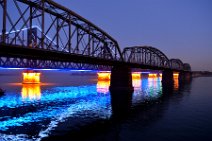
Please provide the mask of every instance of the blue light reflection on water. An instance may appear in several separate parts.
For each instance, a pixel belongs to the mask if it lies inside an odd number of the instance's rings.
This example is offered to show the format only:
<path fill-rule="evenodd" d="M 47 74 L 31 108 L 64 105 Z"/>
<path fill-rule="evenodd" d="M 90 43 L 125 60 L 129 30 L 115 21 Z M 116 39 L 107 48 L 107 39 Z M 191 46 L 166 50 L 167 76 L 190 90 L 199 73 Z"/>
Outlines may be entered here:
<path fill-rule="evenodd" d="M 132 103 L 135 104 L 148 101 L 156 100 L 160 97 L 162 96 L 162 88 L 161 79 L 160 77 L 157 77 L 153 78 L 142 78 L 140 81 L 140 86 L 135 88 L 134 86 L 134 91 L 132 99 Z M 133 84 L 135 84 L 136 81 L 139 81 L 137 80 L 133 80 Z"/>
<path fill-rule="evenodd" d="M 14 128 L 30 128 L 31 124 L 36 123 L 40 125 L 40 129 L 39 136 L 47 136 L 52 129 L 56 127 L 58 123 L 65 122 L 67 118 L 81 116 L 85 117 L 88 116 L 103 119 L 109 119 L 112 113 L 111 109 L 110 100 L 110 94 L 108 90 L 109 86 L 105 87 L 104 93 L 99 93 L 98 90 L 97 85 L 86 85 L 84 86 L 57 87 L 57 86 L 45 88 L 44 89 L 42 85 L 41 95 L 39 99 L 33 99 L 24 97 L 19 93 L 8 93 L 4 96 L 0 97 L 0 132 L 8 133 L 12 133 L 16 134 Z M 134 85 L 136 85 L 134 93 L 133 92 L 132 103 L 134 104 L 147 101 L 156 99 L 161 96 L 161 79 L 159 78 L 152 79 L 148 78 L 144 78 L 141 80 L 133 80 Z M 18 113 L 13 113 L 15 109 Z M 49 121 L 44 124 L 45 121 Z"/>
<path fill-rule="evenodd" d="M 90 86 L 70 87 L 55 87 L 49 90 L 47 90 L 43 92 L 40 100 L 32 100 L 28 99 L 27 101 L 22 99 L 19 95 L 19 97 L 14 97 L 11 95 L 8 97 L 2 97 L 0 100 L 0 106 L 1 110 L 8 110 L 11 108 L 15 108 L 17 109 L 21 107 L 27 108 L 31 106 L 36 107 L 37 107 L 37 111 L 30 112 L 25 114 L 20 117 L 14 117 L 10 116 L 6 118 L 4 117 L 0 117 L 0 121 L 2 119 L 6 119 L 8 120 L 1 121 L 0 128 L 0 130 L 4 131 L 8 130 L 9 127 L 20 126 L 21 126 L 26 123 L 37 122 L 41 121 L 45 119 L 57 117 L 62 113 L 65 113 L 66 110 L 68 114 L 67 117 L 79 111 L 81 112 L 84 111 L 89 110 L 96 109 L 96 111 L 100 111 L 99 108 L 105 108 L 110 104 L 110 100 L 109 95 L 99 96 L 96 92 L 96 86 L 94 85 L 88 85 Z M 104 116 L 110 116 L 110 111 L 106 113 L 109 114 Z"/>

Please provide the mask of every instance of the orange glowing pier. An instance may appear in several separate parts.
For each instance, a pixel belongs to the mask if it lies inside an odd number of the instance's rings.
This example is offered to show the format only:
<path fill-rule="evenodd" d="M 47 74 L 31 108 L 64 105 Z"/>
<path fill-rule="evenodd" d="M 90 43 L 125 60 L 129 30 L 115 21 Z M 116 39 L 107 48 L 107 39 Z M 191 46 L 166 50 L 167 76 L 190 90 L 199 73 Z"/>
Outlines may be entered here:
<path fill-rule="evenodd" d="M 98 80 L 105 80 L 103 81 L 108 80 L 106 81 L 110 80 L 111 73 L 109 72 L 99 72 L 98 74 L 97 72 L 98 78 Z"/>
<path fill-rule="evenodd" d="M 40 74 L 42 73 L 34 71 L 29 70 L 31 71 L 26 71 L 22 73 L 23 75 L 23 84 L 39 84 L 40 82 Z"/>
<path fill-rule="evenodd" d="M 141 79 L 141 73 L 139 72 L 132 72 L 131 75 L 132 75 L 132 79 Z"/>

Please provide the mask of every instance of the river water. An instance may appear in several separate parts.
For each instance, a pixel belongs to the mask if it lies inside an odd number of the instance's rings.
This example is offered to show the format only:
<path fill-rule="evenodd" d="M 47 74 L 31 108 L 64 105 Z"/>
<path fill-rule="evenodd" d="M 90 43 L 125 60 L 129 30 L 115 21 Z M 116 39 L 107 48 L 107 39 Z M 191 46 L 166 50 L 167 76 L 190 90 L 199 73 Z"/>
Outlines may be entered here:
<path fill-rule="evenodd" d="M 42 83 L 38 84 L 21 84 L 22 70 L 0 70 L 0 87 L 6 90 L 5 95 L 0 96 L 0 141 L 21 140 L 45 140 L 71 140 L 75 141 L 79 140 L 88 141 L 114 141 L 167 140 L 177 141 L 182 140 L 197 140 L 212 141 L 212 77 L 204 77 L 194 78 L 190 81 L 180 83 L 175 79 L 173 86 L 168 87 L 161 84 L 161 77 L 157 77 L 153 76 L 149 77 L 133 78 L 134 93 L 109 93 L 109 80 L 98 80 L 96 72 L 45 71 L 42 71 L 41 78 Z"/>

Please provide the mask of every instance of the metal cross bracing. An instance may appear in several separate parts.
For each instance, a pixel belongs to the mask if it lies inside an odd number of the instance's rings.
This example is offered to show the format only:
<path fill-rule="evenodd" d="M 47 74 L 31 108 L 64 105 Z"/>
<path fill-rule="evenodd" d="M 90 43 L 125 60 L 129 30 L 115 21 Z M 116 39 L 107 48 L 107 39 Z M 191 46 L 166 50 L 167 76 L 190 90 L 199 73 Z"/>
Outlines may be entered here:
<path fill-rule="evenodd" d="M 123 53 L 123 57 L 126 62 L 137 63 L 141 65 L 147 65 L 159 67 L 169 68 L 169 60 L 167 56 L 159 50 L 153 47 L 149 46 L 133 46 L 135 47 L 130 47 L 124 48 Z"/>
<path fill-rule="evenodd" d="M 1 44 L 14 45 L 22 47 L 35 48 L 52 51 L 58 51 L 56 52 L 75 54 L 110 60 L 114 60 L 121 61 L 123 60 L 117 41 L 105 32 L 87 20 L 70 10 L 50 0 L 2 0 L 0 1 L 2 13 L 1 16 L 3 22 L 1 23 L 2 31 L 0 35 L 0 40 Z"/>
<path fill-rule="evenodd" d="M 186 63 L 184 63 L 183 66 L 183 70 L 186 71 L 191 71 L 191 67 L 190 64 Z"/>
<path fill-rule="evenodd" d="M 183 67 L 183 62 L 179 59 L 171 59 L 169 60 L 170 64 L 170 67 L 178 70 L 183 70 L 184 66 Z"/>
<path fill-rule="evenodd" d="M 111 67 L 106 65 L 97 65 L 91 64 L 79 63 L 67 62 L 63 61 L 45 60 L 39 60 L 26 58 L 8 57 L 0 57 L 0 65 L 1 67 L 10 68 L 23 68 L 46 69 L 46 68 L 51 69 L 72 69 L 89 70 L 96 70 L 107 71 L 111 70 Z"/>
<path fill-rule="evenodd" d="M 177 70 L 191 71 L 191 69 L 190 64 L 186 63 L 184 63 L 179 59 L 172 59 L 168 60 L 170 61 L 170 67 Z"/>

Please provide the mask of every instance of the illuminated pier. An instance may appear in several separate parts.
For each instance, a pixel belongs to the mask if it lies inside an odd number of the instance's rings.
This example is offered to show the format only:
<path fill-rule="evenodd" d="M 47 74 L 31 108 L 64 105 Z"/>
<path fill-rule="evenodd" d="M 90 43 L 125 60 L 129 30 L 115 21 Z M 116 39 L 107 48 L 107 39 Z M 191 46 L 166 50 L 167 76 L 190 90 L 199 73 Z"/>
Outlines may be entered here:
<path fill-rule="evenodd" d="M 97 73 L 98 77 L 98 81 L 100 80 L 107 81 L 105 80 L 110 80 L 111 74 L 110 72 L 101 72 Z"/>
<path fill-rule="evenodd" d="M 132 74 L 132 79 L 141 79 L 141 72 L 132 72 L 132 73 L 131 76 Z"/>
<path fill-rule="evenodd" d="M 142 88 L 141 87 L 141 72 L 132 72 L 132 84 L 134 88 L 134 90 Z"/>
<path fill-rule="evenodd" d="M 21 83 L 26 84 L 39 84 L 40 82 L 40 75 L 41 73 L 40 72 L 30 71 L 26 71 L 22 73 L 23 77 L 23 82 Z"/>
<path fill-rule="evenodd" d="M 175 72 L 173 74 L 174 85 L 174 89 L 177 89 L 175 90 L 179 89 L 179 73 Z"/>

